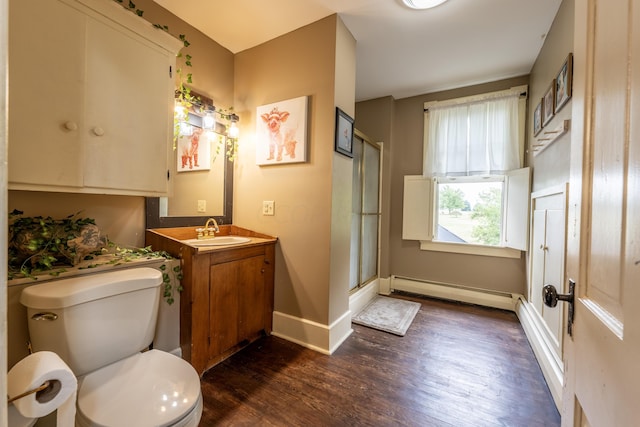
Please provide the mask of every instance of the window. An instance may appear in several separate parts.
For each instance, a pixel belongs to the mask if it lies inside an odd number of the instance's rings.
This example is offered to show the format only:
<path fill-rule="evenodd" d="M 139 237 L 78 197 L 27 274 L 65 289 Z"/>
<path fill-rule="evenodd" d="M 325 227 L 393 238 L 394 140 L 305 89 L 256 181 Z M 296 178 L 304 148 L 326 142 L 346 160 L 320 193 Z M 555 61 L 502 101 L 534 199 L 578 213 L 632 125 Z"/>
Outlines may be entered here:
<path fill-rule="evenodd" d="M 434 241 L 454 243 L 464 243 L 493 246 L 500 246 L 502 242 L 502 220 L 503 212 L 502 205 L 504 176 L 488 177 L 482 181 L 441 178 L 436 180 L 437 205 L 435 222 L 436 226 Z"/>
<path fill-rule="evenodd" d="M 529 197 L 529 169 L 521 169 L 523 156 L 525 99 L 521 96 L 527 86 L 475 97 L 425 104 L 425 153 L 423 175 L 405 177 L 405 194 L 403 218 L 403 239 L 420 240 L 422 249 L 502 256 L 519 257 L 522 250 L 526 251 Z"/>

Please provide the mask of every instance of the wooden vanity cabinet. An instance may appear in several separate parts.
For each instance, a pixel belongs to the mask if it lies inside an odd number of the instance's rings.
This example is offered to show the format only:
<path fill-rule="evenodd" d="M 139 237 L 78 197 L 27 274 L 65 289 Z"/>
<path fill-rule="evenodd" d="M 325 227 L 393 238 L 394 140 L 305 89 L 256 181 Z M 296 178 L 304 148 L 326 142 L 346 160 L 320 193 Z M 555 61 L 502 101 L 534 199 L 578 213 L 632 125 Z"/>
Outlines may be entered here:
<path fill-rule="evenodd" d="M 179 240 L 165 237 L 148 229 L 146 241 L 155 250 L 164 250 L 181 259 L 183 277 L 182 281 L 180 339 L 183 358 L 191 363 L 200 374 L 257 339 L 271 333 L 272 325 L 275 254 L 276 238 L 244 230 L 244 235 L 252 238 L 251 243 L 217 248 L 197 248 L 182 244 Z M 240 234 L 239 229 L 233 226 L 225 226 L 234 228 L 234 234 Z"/>

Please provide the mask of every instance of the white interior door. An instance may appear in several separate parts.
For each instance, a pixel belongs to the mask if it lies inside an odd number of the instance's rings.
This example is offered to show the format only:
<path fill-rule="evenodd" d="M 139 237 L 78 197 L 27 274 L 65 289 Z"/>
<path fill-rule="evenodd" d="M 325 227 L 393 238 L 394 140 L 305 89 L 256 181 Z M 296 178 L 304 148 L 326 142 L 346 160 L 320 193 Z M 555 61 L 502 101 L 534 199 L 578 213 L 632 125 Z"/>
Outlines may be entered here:
<path fill-rule="evenodd" d="M 640 374 L 640 223 L 637 216 L 640 211 L 640 98 L 640 6 L 636 0 L 576 0 L 575 27 L 571 174 L 567 250 L 567 275 L 577 281 L 573 339 L 566 339 L 565 364 L 566 381 L 563 399 L 562 425 L 617 426 L 640 426 L 640 408 L 637 397 Z"/>

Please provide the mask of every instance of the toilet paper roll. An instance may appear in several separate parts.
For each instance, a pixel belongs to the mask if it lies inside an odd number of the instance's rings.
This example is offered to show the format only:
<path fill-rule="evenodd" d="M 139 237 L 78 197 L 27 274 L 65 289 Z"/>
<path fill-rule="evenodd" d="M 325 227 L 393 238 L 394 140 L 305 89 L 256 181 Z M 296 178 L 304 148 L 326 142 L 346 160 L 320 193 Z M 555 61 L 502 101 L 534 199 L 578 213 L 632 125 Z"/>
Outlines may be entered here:
<path fill-rule="evenodd" d="M 77 380 L 74 374 L 65 362 L 55 353 L 48 351 L 41 351 L 32 354 L 18 362 L 9 372 L 7 376 L 7 388 L 9 399 L 39 387 L 49 380 L 50 386 L 46 389 L 37 393 L 33 393 L 12 402 L 20 414 L 25 417 L 32 418 L 39 418 L 47 415 L 58 409 L 57 418 L 57 427 L 74 426 L 75 415 L 77 384 Z"/>

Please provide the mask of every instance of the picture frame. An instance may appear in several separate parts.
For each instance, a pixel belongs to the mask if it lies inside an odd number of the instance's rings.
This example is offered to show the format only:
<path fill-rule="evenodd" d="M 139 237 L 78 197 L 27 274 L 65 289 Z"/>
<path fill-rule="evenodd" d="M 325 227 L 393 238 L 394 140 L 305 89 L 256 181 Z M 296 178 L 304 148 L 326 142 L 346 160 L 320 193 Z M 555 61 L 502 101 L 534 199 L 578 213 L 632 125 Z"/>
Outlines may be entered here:
<path fill-rule="evenodd" d="M 307 162 L 308 152 L 307 148 L 308 134 L 308 95 L 298 97 L 264 105 L 257 107 L 256 124 L 256 164 L 261 166 Z"/>
<path fill-rule="evenodd" d="M 573 55 L 570 53 L 563 64 L 555 79 L 555 112 L 557 113 L 568 102 L 572 95 L 572 79 Z"/>
<path fill-rule="evenodd" d="M 546 126 L 550 121 L 553 117 L 555 113 L 555 78 L 545 93 L 543 97 L 542 105 L 542 116 L 543 118 L 542 123 L 542 127 Z"/>
<path fill-rule="evenodd" d="M 541 132 L 542 128 L 542 122 L 543 118 L 542 115 L 543 103 L 543 99 L 540 99 L 540 100 L 534 110 L 533 117 L 533 135 L 536 136 Z"/>
<path fill-rule="evenodd" d="M 335 144 L 335 151 L 348 157 L 353 159 L 353 145 L 354 123 L 354 119 L 352 118 L 338 107 L 336 107 Z"/>

